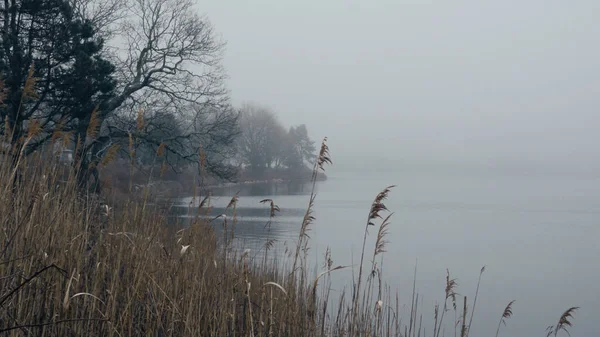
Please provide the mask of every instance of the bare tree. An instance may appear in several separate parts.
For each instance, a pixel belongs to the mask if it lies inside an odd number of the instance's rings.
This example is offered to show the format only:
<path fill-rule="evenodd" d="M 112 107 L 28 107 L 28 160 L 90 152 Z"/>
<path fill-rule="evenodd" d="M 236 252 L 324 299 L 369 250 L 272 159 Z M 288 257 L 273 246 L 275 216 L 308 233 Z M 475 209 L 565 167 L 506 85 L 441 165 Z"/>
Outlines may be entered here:
<path fill-rule="evenodd" d="M 117 34 L 118 28 L 118 24 L 121 20 L 125 19 L 132 4 L 131 0 L 69 0 L 69 4 L 73 9 L 74 15 L 81 20 L 89 20 L 90 22 L 96 29 L 97 34 L 106 39 L 113 37 Z"/>
<path fill-rule="evenodd" d="M 148 146 L 156 148 L 162 143 L 171 158 L 199 162 L 199 147 L 216 150 L 207 159 L 208 172 L 223 178 L 230 178 L 235 175 L 223 161 L 221 153 L 230 147 L 237 130 L 231 125 L 236 123 L 236 117 L 229 105 L 228 93 L 224 85 L 225 73 L 221 63 L 224 43 L 218 40 L 213 28 L 206 18 L 199 15 L 192 0 L 131 0 L 122 7 L 108 5 L 111 10 L 116 8 L 125 9 L 126 16 L 120 17 L 116 13 L 109 17 L 97 16 L 97 21 L 105 21 L 119 27 L 119 33 L 112 37 L 111 43 L 115 49 L 113 57 L 117 67 L 116 76 L 118 83 L 117 94 L 106 103 L 106 108 L 97 115 L 103 127 L 98 136 L 85 151 L 91 151 L 96 161 L 101 157 L 100 151 L 107 148 L 108 143 L 124 139 L 131 135 Z M 178 123 L 186 123 L 180 134 L 163 137 L 155 136 L 169 134 L 168 125 L 163 123 L 165 114 L 171 114 Z M 134 127 L 139 109 L 144 109 L 145 126 L 154 130 L 150 134 Z M 73 0 L 85 5 L 95 0 Z M 163 133 L 157 130 L 164 127 Z"/>
<path fill-rule="evenodd" d="M 77 144 L 75 158 L 81 182 L 86 182 L 110 145 L 131 137 L 150 149 L 163 144 L 172 159 L 198 163 L 200 147 L 211 150 L 205 164 L 210 173 L 224 178 L 234 176 L 228 165 L 224 165 L 224 154 L 231 150 L 236 130 L 237 114 L 233 113 L 224 83 L 225 73 L 221 63 L 224 43 L 219 40 L 208 20 L 199 15 L 192 0 L 45 0 L 30 2 L 6 1 L 0 8 L 0 20 L 4 30 L 1 35 L 0 68 L 8 94 L 0 111 L 2 119 L 0 131 L 5 130 L 4 119 L 11 126 L 13 143 L 27 132 L 30 124 L 41 130 L 40 135 L 28 148 L 32 151 L 50 140 L 57 129 L 72 136 L 72 144 Z M 138 112 L 142 109 L 145 128 L 137 127 Z M 176 133 L 170 132 L 173 123 L 184 126 Z"/>
<path fill-rule="evenodd" d="M 237 172 L 234 163 L 229 160 L 235 156 L 235 140 L 239 133 L 238 120 L 238 114 L 232 107 L 225 105 L 216 107 L 211 105 L 204 105 L 178 102 L 174 103 L 165 99 L 164 94 L 159 94 L 154 97 L 145 97 L 141 110 L 133 108 L 143 103 L 135 103 L 122 108 L 119 114 L 112 115 L 106 122 L 101 132 L 100 143 L 105 144 L 101 149 L 105 149 L 112 144 L 117 144 L 125 156 L 134 155 L 143 165 L 166 164 L 175 171 L 179 171 L 185 166 L 192 163 L 204 165 L 203 170 L 220 179 L 230 180 L 236 176 Z M 157 154 L 162 146 L 162 153 L 158 159 Z M 97 160 L 101 158 L 104 153 L 98 153 Z M 205 163 L 200 162 L 202 157 L 206 158 Z"/>
<path fill-rule="evenodd" d="M 125 47 L 118 54 L 122 91 L 111 104 L 116 107 L 132 95 L 143 89 L 151 90 L 165 94 L 170 99 L 202 104 L 219 102 L 227 92 L 223 85 L 224 73 L 221 63 L 224 44 L 217 40 L 212 27 L 207 19 L 199 16 L 191 0 L 135 0 L 131 8 L 129 18 L 121 23 Z"/>

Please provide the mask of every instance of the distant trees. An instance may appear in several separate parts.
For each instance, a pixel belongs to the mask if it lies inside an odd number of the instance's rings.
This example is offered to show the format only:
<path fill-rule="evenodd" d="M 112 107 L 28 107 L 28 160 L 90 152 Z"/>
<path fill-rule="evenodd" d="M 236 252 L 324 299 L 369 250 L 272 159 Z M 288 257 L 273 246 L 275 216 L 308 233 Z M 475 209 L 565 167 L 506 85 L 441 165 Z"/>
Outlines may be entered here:
<path fill-rule="evenodd" d="M 108 101 L 108 108 L 100 115 L 104 125 L 96 141 L 100 149 L 115 141 L 127 141 L 131 136 L 148 149 L 157 149 L 163 145 L 165 152 L 165 158 L 171 165 L 181 161 L 200 164 L 201 156 L 209 173 L 223 179 L 229 179 L 235 176 L 235 169 L 227 163 L 224 153 L 233 153 L 236 133 L 237 115 L 230 106 L 228 94 L 223 82 L 225 76 L 221 61 L 224 44 L 218 40 L 212 27 L 206 18 L 199 16 L 193 0 L 128 0 L 122 8 L 125 15 L 114 23 L 119 27 L 119 31 L 108 30 L 116 35 L 113 40 L 124 40 L 124 45 L 112 55 L 117 68 L 118 89 L 115 97 Z M 101 0 L 76 0 L 85 3 L 97 3 Z M 167 115 L 172 117 L 170 122 L 166 123 Z M 138 128 L 140 118 L 144 127 Z M 178 128 L 172 129 L 173 124 L 177 124 Z"/>
<path fill-rule="evenodd" d="M 10 142 L 17 147 L 25 145 L 24 139 L 36 134 L 27 144 L 24 153 L 31 153 L 60 135 L 76 148 L 76 165 L 82 182 L 87 181 L 89 171 L 98 165 L 109 147 L 136 139 L 136 145 L 149 151 L 163 147 L 170 164 L 182 162 L 199 163 L 202 155 L 208 172 L 225 179 L 235 176 L 235 169 L 227 160 L 234 152 L 234 142 L 237 135 L 237 114 L 231 106 L 223 81 L 224 71 L 221 65 L 223 43 L 218 40 L 210 23 L 198 15 L 192 0 L 8 0 L 0 4 L 0 77 L 1 81 L 0 133 L 10 136 Z"/>
<path fill-rule="evenodd" d="M 299 167 L 307 164 L 312 164 L 316 156 L 316 149 L 315 142 L 310 139 L 308 135 L 308 131 L 306 125 L 303 124 L 295 127 L 292 126 L 289 130 L 287 137 L 287 146 L 285 159 L 287 167 Z"/>
<path fill-rule="evenodd" d="M 244 104 L 240 110 L 240 128 L 242 131 L 238 141 L 239 155 L 243 164 L 249 167 L 253 172 L 258 173 L 271 166 L 275 162 L 277 162 L 281 151 L 283 135 L 285 130 L 278 120 L 275 114 L 270 110 L 264 107 L 253 104 Z"/>
<path fill-rule="evenodd" d="M 253 174 L 261 174 L 267 169 L 273 168 L 277 169 L 286 168 L 298 170 L 306 168 L 306 164 L 314 160 L 316 148 L 314 142 L 309 138 L 307 129 L 305 125 L 296 126 L 286 130 L 273 111 L 263 106 L 245 103 L 240 109 L 240 116 L 239 125 L 241 132 L 238 142 L 239 156 L 241 163 L 248 167 Z"/>
<path fill-rule="evenodd" d="M 225 73 L 221 63 L 224 44 L 219 40 L 207 19 L 197 15 L 193 0 L 8 0 L 0 3 L 0 133 L 13 147 L 13 155 L 30 154 L 47 145 L 60 141 L 62 145 L 75 150 L 75 166 L 81 184 L 87 183 L 93 173 L 97 178 L 98 168 L 108 154 L 114 155 L 114 149 L 119 148 L 123 156 L 134 156 L 132 162 L 150 166 L 157 161 L 156 154 L 161 151 L 160 162 L 174 169 L 196 163 L 202 172 L 226 180 L 234 178 L 239 163 L 258 173 L 274 168 L 302 169 L 314 159 L 315 147 L 304 124 L 286 129 L 273 111 L 257 105 L 247 104 L 238 109 L 232 107 L 224 81 Z"/>
<path fill-rule="evenodd" d="M 218 40 L 212 27 L 206 19 L 199 16 L 192 0 L 131 0 L 128 9 L 128 18 L 120 21 L 121 33 L 119 37 L 126 41 L 125 47 L 115 55 L 119 72 L 120 92 L 112 102 L 117 110 L 114 119 L 107 124 L 107 136 L 127 137 L 132 131 L 135 137 L 155 148 L 165 143 L 167 154 L 173 158 L 196 162 L 200 160 L 200 149 L 205 150 L 207 165 L 213 174 L 226 178 L 232 177 L 230 168 L 222 162 L 221 150 L 216 147 L 232 147 L 236 131 L 235 127 L 237 116 L 232 110 L 223 81 L 225 76 L 221 61 L 224 44 Z M 168 137 L 155 137 L 136 130 L 137 110 L 144 108 L 144 122 L 156 129 L 163 128 Z M 174 116 L 181 125 L 181 134 L 173 134 L 166 124 L 161 123 L 162 116 L 165 112 Z M 206 149 L 215 149 L 214 154 Z M 211 144 L 215 140 L 221 144 Z"/>

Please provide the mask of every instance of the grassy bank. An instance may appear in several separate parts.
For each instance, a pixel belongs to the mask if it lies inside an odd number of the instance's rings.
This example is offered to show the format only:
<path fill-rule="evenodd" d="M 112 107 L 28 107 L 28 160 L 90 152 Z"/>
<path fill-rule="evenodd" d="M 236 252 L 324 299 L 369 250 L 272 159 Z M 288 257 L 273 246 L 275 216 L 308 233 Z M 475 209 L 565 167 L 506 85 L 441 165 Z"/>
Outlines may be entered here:
<path fill-rule="evenodd" d="M 219 236 L 199 216 L 210 210 L 210 199 L 201 200 L 200 206 L 189 210 L 196 218 L 189 227 L 168 226 L 168 209 L 154 209 L 149 198 L 124 199 L 119 205 L 104 205 L 101 198 L 82 192 L 76 186 L 73 173 L 60 171 L 59 166 L 40 158 L 22 158 L 16 167 L 4 161 L 0 166 L 0 244 L 0 333 L 11 336 L 363 336 L 426 336 L 438 337 L 455 330 L 457 336 L 468 336 L 477 302 L 477 291 L 472 299 L 456 294 L 456 283 L 448 274 L 444 297 L 437 308 L 419 308 L 414 293 L 412 303 L 399 303 L 395 292 L 382 282 L 382 271 L 379 266 L 387 244 L 386 235 L 390 227 L 390 213 L 384 204 L 393 187 L 387 188 L 374 197 L 371 208 L 365 210 L 368 220 L 365 224 L 364 240 L 375 240 L 375 251 L 363 251 L 359 262 L 353 269 L 354 287 L 331 302 L 331 274 L 350 267 L 335 265 L 330 253 L 316 279 L 308 270 L 307 251 L 310 246 L 310 232 L 315 220 L 311 212 L 317 196 L 312 195 L 304 219 L 299 225 L 297 245 L 289 251 L 287 264 L 268 258 L 272 242 L 264 242 L 265 258 L 254 262 L 251 254 L 236 251 L 231 243 L 235 237 L 237 197 L 233 197 L 220 224 L 224 229 Z M 576 308 L 569 308 L 552 327 L 551 335 L 565 334 Z M 312 181 L 330 163 L 327 146 L 323 143 Z M 489 334 L 501 335 L 501 327 L 512 315 L 511 301 L 502 314 L 498 313 L 500 331 Z M 420 319 L 422 311 L 435 311 L 435 321 L 424 322 Z M 264 200 L 273 217 L 278 215 L 276 201 Z M 400 308 L 406 305 L 410 310 L 409 317 L 399 317 Z"/>

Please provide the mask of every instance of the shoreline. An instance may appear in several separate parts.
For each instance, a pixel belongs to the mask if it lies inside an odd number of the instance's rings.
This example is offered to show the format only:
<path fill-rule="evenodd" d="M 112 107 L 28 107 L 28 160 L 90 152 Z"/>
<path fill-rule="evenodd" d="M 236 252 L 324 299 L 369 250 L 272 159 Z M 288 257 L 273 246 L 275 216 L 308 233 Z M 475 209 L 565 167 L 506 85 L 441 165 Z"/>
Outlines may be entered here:
<path fill-rule="evenodd" d="M 128 173 L 120 171 L 114 166 L 104 168 L 103 175 L 112 177 L 106 185 L 107 189 L 104 194 L 109 194 L 113 192 L 121 196 L 129 194 L 129 186 L 131 182 L 132 194 L 142 194 L 146 193 L 161 198 L 178 198 L 190 196 L 199 191 L 233 196 L 238 188 L 242 190 L 248 189 L 261 190 L 257 193 L 267 193 L 271 187 L 280 187 L 293 189 L 311 183 L 313 172 L 307 168 L 302 170 L 273 169 L 267 170 L 259 174 L 254 174 L 248 171 L 240 171 L 235 179 L 228 181 L 220 181 L 212 176 L 202 180 L 188 173 L 178 175 L 170 174 L 164 177 L 151 179 L 142 169 L 137 171 L 132 181 Z M 325 181 L 329 178 L 323 172 L 319 172 L 316 180 L 320 182 Z"/>
<path fill-rule="evenodd" d="M 275 178 L 270 179 L 251 179 L 235 182 L 231 182 L 215 184 L 208 184 L 203 187 L 208 188 L 220 188 L 239 187 L 251 185 L 268 184 L 303 184 L 310 183 L 311 179 L 291 179 Z M 327 177 L 322 177 L 321 178 L 317 178 L 317 182 L 327 181 Z"/>
<path fill-rule="evenodd" d="M 211 195 L 215 191 L 222 192 L 225 190 L 235 189 L 254 188 L 262 186 L 266 187 L 281 186 L 302 186 L 310 183 L 310 179 L 288 179 L 274 178 L 270 179 L 256 180 L 252 179 L 234 182 L 215 183 L 195 186 L 204 191 L 210 191 Z M 161 198 L 184 198 L 194 194 L 194 187 L 191 186 L 185 187 L 181 182 L 173 180 L 163 180 L 161 181 L 155 181 L 148 184 L 134 184 L 132 193 L 142 193 L 145 188 L 149 189 L 149 194 Z M 232 191 L 231 195 L 227 193 L 217 193 L 217 195 L 228 196 L 232 196 L 236 193 Z M 319 177 L 316 182 L 322 182 L 328 179 L 325 177 Z"/>

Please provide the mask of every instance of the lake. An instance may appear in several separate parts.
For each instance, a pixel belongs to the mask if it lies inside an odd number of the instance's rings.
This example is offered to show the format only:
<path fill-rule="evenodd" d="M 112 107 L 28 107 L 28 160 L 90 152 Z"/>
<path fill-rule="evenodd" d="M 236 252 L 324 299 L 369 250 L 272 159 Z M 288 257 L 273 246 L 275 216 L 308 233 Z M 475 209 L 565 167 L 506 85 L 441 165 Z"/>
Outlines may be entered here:
<path fill-rule="evenodd" d="M 423 324 L 430 334 L 435 303 L 443 304 L 446 272 L 448 268 L 452 278 L 457 278 L 459 294 L 468 296 L 471 308 L 480 269 L 485 265 L 471 336 L 494 335 L 503 310 L 509 301 L 516 300 L 513 309 L 514 315 L 500 331 L 500 336 L 545 336 L 545 327 L 556 323 L 563 311 L 572 306 L 579 306 L 570 332 L 572 336 L 599 336 L 600 328 L 596 321 L 600 300 L 600 245 L 597 241 L 600 237 L 600 178 L 563 175 L 469 174 L 451 174 L 408 172 L 387 174 L 331 173 L 328 180 L 317 184 L 317 194 L 314 215 L 316 219 L 311 228 L 310 259 L 316 265 L 321 265 L 326 247 L 331 247 L 335 266 L 358 264 L 365 224 L 369 209 L 375 195 L 388 185 L 396 185 L 385 204 L 394 213 L 383 263 L 383 275 L 386 282 L 400 294 L 400 301 L 409 307 L 404 309 L 405 323 L 408 319 L 415 264 L 417 268 L 416 287 L 420 295 L 419 308 L 423 310 Z M 280 246 L 294 247 L 309 198 L 310 187 L 266 186 L 241 187 L 238 209 L 239 223 L 236 230 L 242 246 L 256 251 L 270 238 L 276 238 Z M 229 188 L 212 198 L 213 214 L 219 215 L 237 189 Z M 339 291 L 352 284 L 351 269 L 333 273 L 333 291 Z M 265 198 L 272 198 L 281 209 L 268 230 L 264 226 L 269 219 L 269 207 L 258 202 Z M 377 230 L 371 227 L 365 260 L 370 260 Z M 444 320 L 448 323 L 445 333 L 452 336 L 453 312 L 449 312 Z M 181 200 L 182 214 L 191 199 Z"/>

